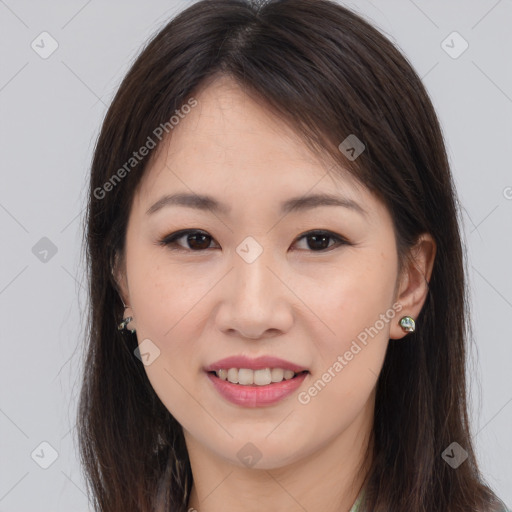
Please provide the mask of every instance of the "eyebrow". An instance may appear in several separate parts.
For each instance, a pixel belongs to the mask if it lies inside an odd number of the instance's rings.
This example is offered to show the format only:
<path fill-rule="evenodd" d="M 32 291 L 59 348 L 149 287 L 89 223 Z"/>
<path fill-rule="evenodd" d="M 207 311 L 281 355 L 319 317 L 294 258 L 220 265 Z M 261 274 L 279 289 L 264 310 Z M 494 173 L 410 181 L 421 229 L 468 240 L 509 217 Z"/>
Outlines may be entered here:
<path fill-rule="evenodd" d="M 146 212 L 147 215 L 151 215 L 165 207 L 174 206 L 179 206 L 228 215 L 231 210 L 226 204 L 220 202 L 211 196 L 198 194 L 184 193 L 174 193 L 176 194 L 165 195 L 152 205 Z M 281 214 L 287 214 L 291 212 L 305 211 L 313 208 L 325 206 L 336 206 L 350 209 L 366 217 L 368 213 L 356 202 L 349 198 L 323 193 L 315 194 L 291 198 L 281 203 Z"/>

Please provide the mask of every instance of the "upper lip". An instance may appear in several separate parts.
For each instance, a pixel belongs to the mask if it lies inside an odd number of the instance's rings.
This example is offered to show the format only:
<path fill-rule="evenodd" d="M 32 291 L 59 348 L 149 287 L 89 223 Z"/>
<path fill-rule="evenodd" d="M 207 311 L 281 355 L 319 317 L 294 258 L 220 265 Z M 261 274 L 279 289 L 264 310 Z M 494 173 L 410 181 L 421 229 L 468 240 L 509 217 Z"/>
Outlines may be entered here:
<path fill-rule="evenodd" d="M 298 374 L 303 371 L 307 371 L 307 369 L 297 364 L 272 356 L 261 356 L 257 358 L 252 358 L 245 356 L 232 356 L 219 360 L 214 363 L 209 365 L 204 368 L 206 372 L 217 371 L 223 369 L 237 368 L 242 370 L 242 368 L 256 370 L 268 368 L 280 368 L 286 370 L 291 370 Z"/>

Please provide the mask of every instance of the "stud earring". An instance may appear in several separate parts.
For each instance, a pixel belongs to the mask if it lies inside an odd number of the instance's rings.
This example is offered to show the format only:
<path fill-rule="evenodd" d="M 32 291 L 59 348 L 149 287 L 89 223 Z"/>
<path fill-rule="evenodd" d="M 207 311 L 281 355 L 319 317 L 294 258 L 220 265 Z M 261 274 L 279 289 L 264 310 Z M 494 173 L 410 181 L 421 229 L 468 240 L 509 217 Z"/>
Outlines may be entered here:
<path fill-rule="evenodd" d="M 415 323 L 414 319 L 410 316 L 405 316 L 400 319 L 399 324 L 403 330 L 403 331 L 408 332 L 414 332 L 415 330 Z"/>
<path fill-rule="evenodd" d="M 124 302 L 122 298 L 121 299 L 121 300 L 125 309 L 124 316 L 122 321 L 118 326 L 118 330 L 122 330 L 124 329 L 129 330 L 132 334 L 135 333 L 135 329 L 132 329 L 127 326 L 133 321 L 133 317 L 131 316 L 126 316 L 126 310 L 131 307 L 129 306 L 124 304 Z"/>
<path fill-rule="evenodd" d="M 127 326 L 133 321 L 133 317 L 131 316 L 126 316 L 126 309 L 130 308 L 130 306 L 125 304 L 123 298 L 120 296 L 122 302 L 125 309 L 124 316 L 121 323 L 118 326 L 118 330 L 122 330 L 125 329 L 131 332 L 132 334 L 135 333 L 135 329 L 131 329 Z M 113 267 L 111 265 L 111 273 L 114 278 L 114 282 L 115 280 L 115 276 Z"/>
<path fill-rule="evenodd" d="M 122 321 L 118 326 L 118 330 L 122 330 L 125 329 L 131 332 L 132 334 L 135 333 L 135 329 L 132 329 L 128 328 L 128 325 L 133 321 L 133 317 L 131 316 L 125 316 Z M 128 308 L 130 306 L 125 306 L 125 308 Z"/>

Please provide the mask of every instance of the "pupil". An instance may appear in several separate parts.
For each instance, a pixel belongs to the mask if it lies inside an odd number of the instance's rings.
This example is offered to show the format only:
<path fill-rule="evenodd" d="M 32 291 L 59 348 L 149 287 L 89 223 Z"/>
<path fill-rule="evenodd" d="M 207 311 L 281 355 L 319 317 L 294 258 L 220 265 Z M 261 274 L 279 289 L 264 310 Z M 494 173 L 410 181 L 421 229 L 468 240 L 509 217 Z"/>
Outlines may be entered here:
<path fill-rule="evenodd" d="M 197 248 L 201 250 L 208 248 L 209 244 L 209 243 L 204 244 L 205 239 L 206 239 L 210 238 L 206 235 L 202 234 L 192 234 L 188 236 L 188 238 L 189 244 L 191 248 Z M 194 243 L 190 244 L 190 240 L 194 241 L 194 239 L 197 243 L 197 238 L 202 238 L 203 240 L 203 244 L 199 243 L 199 246 L 196 246 Z"/>
<path fill-rule="evenodd" d="M 312 247 L 310 243 L 310 248 L 323 249 L 327 248 L 329 243 L 325 244 L 325 241 L 329 239 L 329 235 L 310 235 L 309 238 L 315 240 L 313 241 L 319 242 L 320 240 L 320 246 L 313 244 L 313 246 Z"/>

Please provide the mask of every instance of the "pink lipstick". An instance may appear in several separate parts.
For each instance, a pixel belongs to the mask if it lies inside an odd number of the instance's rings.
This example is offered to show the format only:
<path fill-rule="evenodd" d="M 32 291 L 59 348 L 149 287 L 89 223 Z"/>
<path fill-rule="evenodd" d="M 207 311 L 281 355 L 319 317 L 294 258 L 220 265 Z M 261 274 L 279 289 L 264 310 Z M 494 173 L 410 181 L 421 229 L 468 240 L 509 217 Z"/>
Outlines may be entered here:
<path fill-rule="evenodd" d="M 255 359 L 244 356 L 235 356 L 220 360 L 203 368 L 217 392 L 226 400 L 237 405 L 250 408 L 261 407 L 274 404 L 290 395 L 300 387 L 309 372 L 305 367 L 282 359 L 270 356 L 262 356 Z M 237 381 L 243 383 L 234 383 L 229 380 Z"/>

